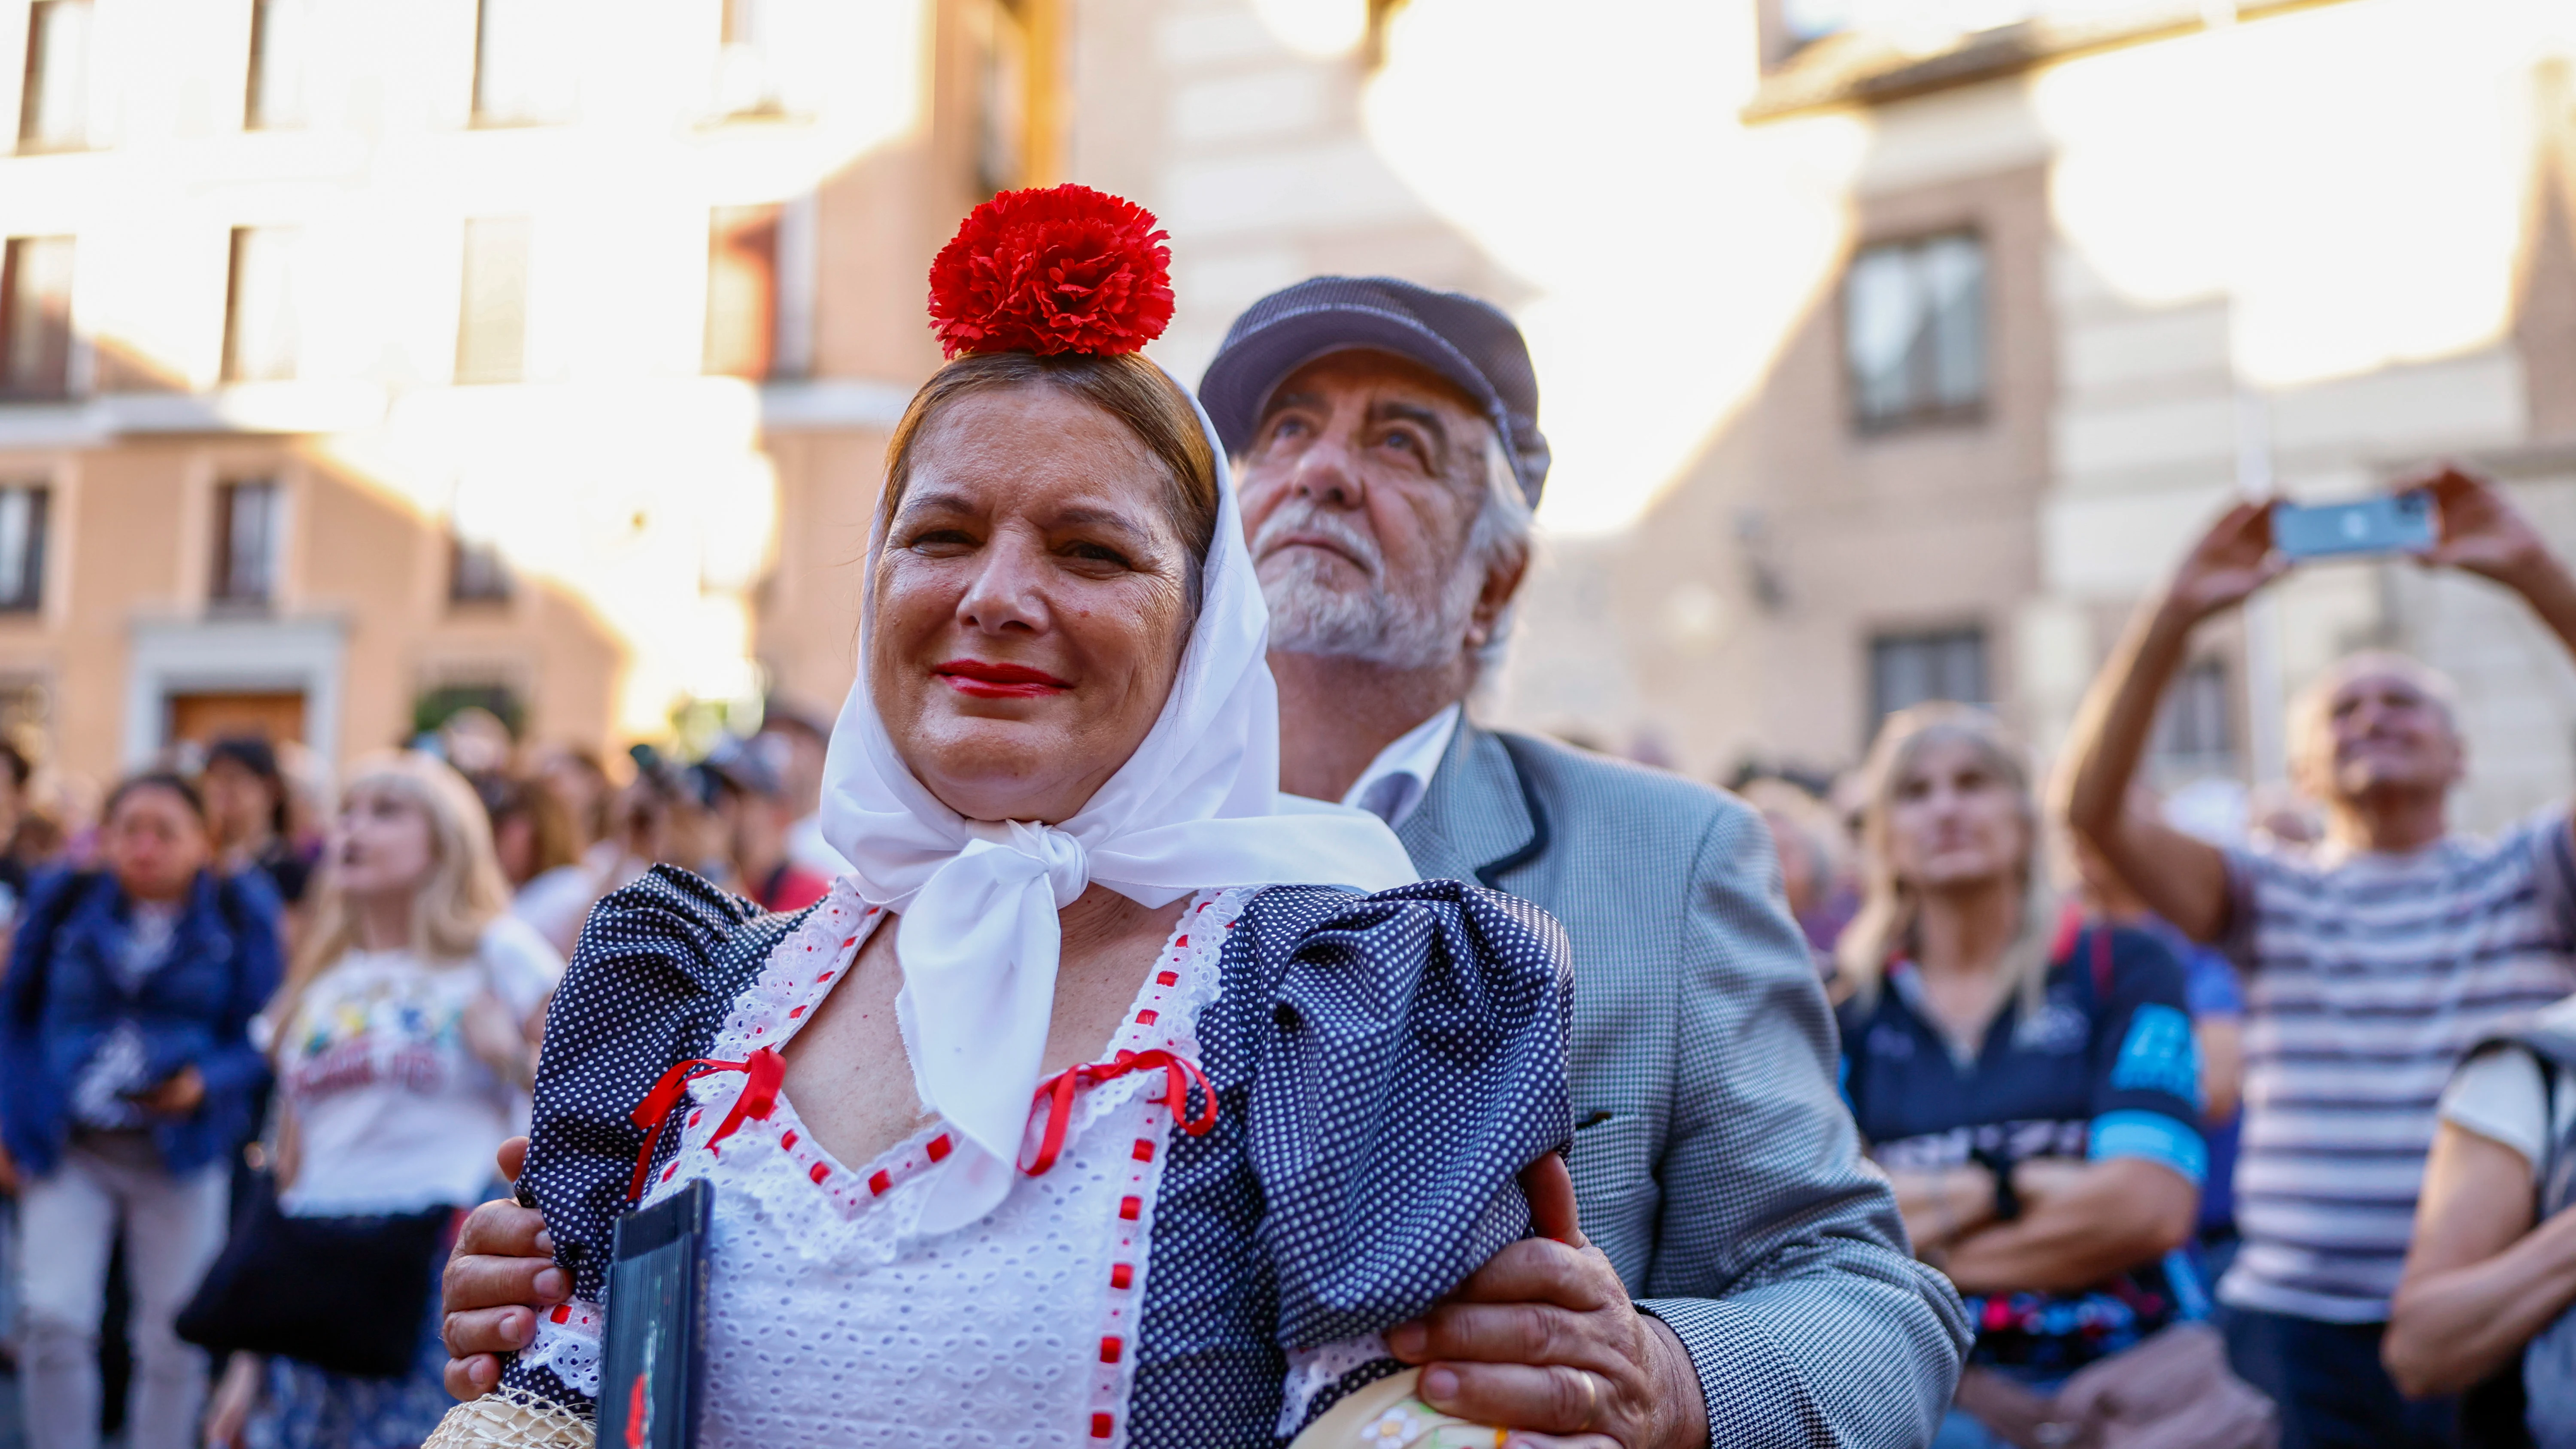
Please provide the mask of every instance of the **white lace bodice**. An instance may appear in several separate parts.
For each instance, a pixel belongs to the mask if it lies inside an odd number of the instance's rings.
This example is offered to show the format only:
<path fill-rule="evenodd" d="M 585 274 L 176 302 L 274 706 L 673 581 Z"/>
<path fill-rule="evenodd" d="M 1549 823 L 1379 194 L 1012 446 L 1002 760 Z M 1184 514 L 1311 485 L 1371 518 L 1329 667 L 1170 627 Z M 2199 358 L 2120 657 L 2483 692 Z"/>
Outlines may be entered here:
<path fill-rule="evenodd" d="M 746 1120 L 722 1144 L 708 1145 L 745 1078 L 722 1072 L 692 1082 L 679 1153 L 646 1194 L 652 1202 L 696 1176 L 717 1186 L 707 1344 L 706 1449 L 793 1444 L 1123 1446 L 1157 1186 L 1173 1125 L 1161 1070 L 1135 1072 L 1083 1090 L 1057 1163 L 1043 1176 L 1018 1175 L 1001 1208 L 969 1228 L 938 1236 L 917 1231 L 920 1197 L 949 1158 L 945 1128 L 936 1123 L 860 1168 L 839 1163 L 814 1143 L 783 1093 L 767 1120 Z M 832 987 L 882 916 L 842 884 L 775 948 L 758 979 L 737 1000 L 708 1055 L 730 1061 L 788 1041 Z M 1206 892 L 1191 900 L 1104 1058 L 1161 1047 L 1196 1061 L 1195 1021 L 1217 992 L 1221 942 L 1251 891 Z M 599 1310 L 579 1302 L 546 1317 L 528 1355 L 586 1393 L 597 1393 Z"/>

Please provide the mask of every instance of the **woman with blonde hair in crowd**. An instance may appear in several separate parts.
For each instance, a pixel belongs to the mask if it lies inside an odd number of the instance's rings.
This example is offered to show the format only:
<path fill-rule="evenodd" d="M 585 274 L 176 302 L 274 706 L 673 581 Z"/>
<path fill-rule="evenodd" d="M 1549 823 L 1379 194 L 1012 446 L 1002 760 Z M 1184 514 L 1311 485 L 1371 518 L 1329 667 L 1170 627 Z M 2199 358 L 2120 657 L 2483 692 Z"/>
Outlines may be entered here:
<path fill-rule="evenodd" d="M 2028 765 L 1987 713 L 1959 705 L 1925 705 L 1890 716 L 1871 751 L 1860 842 L 1863 903 L 1836 946 L 1846 1093 L 1872 1156 L 1890 1175 L 1918 1255 L 1953 1278 L 1979 1331 L 1959 1401 L 1934 1442 L 1937 1449 L 1980 1449 L 2020 1439 L 2049 1419 L 2085 1419 L 2068 1379 L 2201 1312 L 2206 1300 L 2179 1248 L 2191 1234 L 2204 1160 L 2196 1060 L 2181 968 L 2160 944 L 2129 928 L 2073 926 L 2049 885 L 2042 820 Z M 2194 1372 L 2214 1381 L 2226 1373 L 2211 1333 Z M 2231 1396 L 2195 1395 L 2261 1417 L 2260 1401 L 2235 1385 Z M 2193 1443 L 2238 1444 L 2221 1432 Z"/>
<path fill-rule="evenodd" d="M 376 1222 L 470 1205 L 489 1195 L 494 1151 L 523 1127 L 542 1009 L 563 969 L 562 959 L 531 926 L 509 913 L 510 896 L 483 809 L 470 786 L 448 766 L 420 752 L 396 752 L 360 762 L 344 792 L 310 939 L 267 1014 L 278 1081 L 277 1207 L 284 1217 Z M 432 1292 L 408 1334 L 417 1347 L 407 1375 L 367 1377 L 291 1357 L 236 1354 L 208 1426 L 209 1443 L 246 1442 L 260 1449 L 410 1449 L 434 1427 L 448 1403 L 439 1381 L 444 1362 Z M 267 1291 L 326 1296 L 322 1284 L 269 1285 Z M 444 1252 L 431 1252 L 417 1267 L 425 1291 Z"/>

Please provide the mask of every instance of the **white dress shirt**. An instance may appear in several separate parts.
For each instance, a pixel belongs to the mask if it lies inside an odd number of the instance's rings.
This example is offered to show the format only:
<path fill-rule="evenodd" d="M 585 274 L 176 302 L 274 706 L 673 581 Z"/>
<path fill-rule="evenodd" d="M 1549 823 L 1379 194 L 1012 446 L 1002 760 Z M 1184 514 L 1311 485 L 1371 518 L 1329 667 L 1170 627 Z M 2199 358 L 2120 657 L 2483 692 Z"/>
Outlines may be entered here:
<path fill-rule="evenodd" d="M 1374 813 L 1391 828 L 1400 827 L 1424 799 L 1431 778 L 1450 745 L 1462 715 L 1462 706 L 1454 703 L 1392 741 L 1372 761 L 1339 803 Z"/>

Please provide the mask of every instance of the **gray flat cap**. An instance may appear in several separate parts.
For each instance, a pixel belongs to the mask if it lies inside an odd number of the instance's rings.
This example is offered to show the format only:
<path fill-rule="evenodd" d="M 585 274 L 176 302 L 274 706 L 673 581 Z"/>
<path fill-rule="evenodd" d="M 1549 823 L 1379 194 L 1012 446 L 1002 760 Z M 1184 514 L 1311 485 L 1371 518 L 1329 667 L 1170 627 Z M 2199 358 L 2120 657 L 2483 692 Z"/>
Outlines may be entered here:
<path fill-rule="evenodd" d="M 1354 349 L 1383 350 L 1418 362 L 1453 383 L 1483 407 L 1506 446 L 1524 497 L 1533 508 L 1538 503 L 1550 462 L 1549 447 L 1537 424 L 1537 384 L 1525 342 L 1511 318 L 1487 302 L 1462 294 L 1439 292 L 1397 279 L 1326 276 L 1308 279 L 1260 299 L 1235 320 L 1203 378 L 1198 393 L 1227 449 L 1238 456 L 1250 446 L 1271 393 L 1292 372 L 1329 353 Z"/>

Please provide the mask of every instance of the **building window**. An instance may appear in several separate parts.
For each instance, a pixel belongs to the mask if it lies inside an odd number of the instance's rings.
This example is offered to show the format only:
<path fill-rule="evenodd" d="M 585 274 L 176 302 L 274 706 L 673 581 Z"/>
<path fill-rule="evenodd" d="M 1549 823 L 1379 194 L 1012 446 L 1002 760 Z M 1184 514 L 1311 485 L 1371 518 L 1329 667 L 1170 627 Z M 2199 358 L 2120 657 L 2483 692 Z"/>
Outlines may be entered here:
<path fill-rule="evenodd" d="M 513 595 L 513 578 L 497 543 L 471 540 L 452 529 L 449 536 L 449 602 L 460 605 L 506 603 Z"/>
<path fill-rule="evenodd" d="M 1972 233 L 1954 233 L 1863 248 L 1853 261 L 1844 286 L 1845 350 L 1856 423 L 1864 432 L 1974 416 L 1987 396 L 1985 293 L 1987 268 L 1983 242 Z"/>
<path fill-rule="evenodd" d="M 1989 702 L 1984 629 L 1974 626 L 1936 631 L 1881 634 L 1870 641 L 1872 733 L 1888 713 L 1937 700 L 1981 705 Z"/>
<path fill-rule="evenodd" d="M 304 85 L 310 34 L 310 0 L 253 0 L 245 122 L 247 129 L 277 129 L 301 126 L 306 120 Z"/>
<path fill-rule="evenodd" d="M 0 612 L 28 612 L 41 608 L 50 489 L 41 483 L 0 487 Z"/>
<path fill-rule="evenodd" d="M 30 5 L 18 141 L 22 150 L 78 149 L 86 143 L 89 47 L 93 11 L 89 0 L 36 0 Z"/>
<path fill-rule="evenodd" d="M 476 125 L 520 125 L 569 121 L 574 109 L 574 62 L 582 52 L 572 0 L 478 0 L 473 113 Z"/>
<path fill-rule="evenodd" d="M 1023 186 L 1031 179 L 1032 87 L 1037 82 L 1027 5 L 1035 0 L 983 0 L 965 7 L 977 76 L 977 185 L 987 194 Z"/>
<path fill-rule="evenodd" d="M 266 605 L 274 600 L 282 508 L 281 489 L 273 479 L 227 482 L 218 486 L 210 596 L 216 603 L 243 606 Z"/>
<path fill-rule="evenodd" d="M 704 372 L 759 380 L 772 374 L 777 333 L 780 209 L 778 205 L 715 208 L 711 217 L 704 357 Z"/>
<path fill-rule="evenodd" d="M 73 239 L 68 237 L 25 237 L 9 239 L 0 267 L 0 396 L 19 399 L 57 399 L 69 395 L 72 346 L 71 308 Z"/>
<path fill-rule="evenodd" d="M 521 380 L 524 368 L 530 227 L 526 217 L 475 218 L 466 222 L 461 315 L 455 379 L 460 383 L 509 383 Z"/>
<path fill-rule="evenodd" d="M 2154 754 L 2158 773 L 2171 780 L 2235 772 L 2231 693 L 2225 661 L 2206 657 L 2187 666 L 2176 679 L 2162 705 L 2154 734 Z"/>
<path fill-rule="evenodd" d="M 223 377 L 228 382 L 283 380 L 295 377 L 298 342 L 293 293 L 293 259 L 299 234 L 291 228 L 237 228 L 232 231 Z"/>

